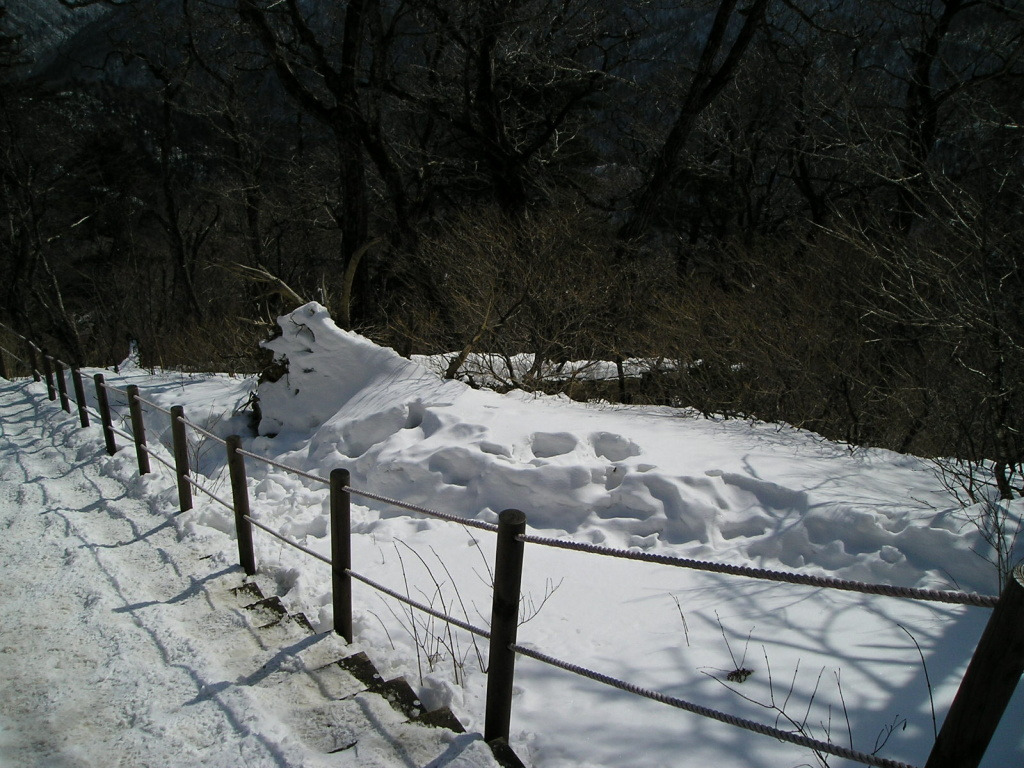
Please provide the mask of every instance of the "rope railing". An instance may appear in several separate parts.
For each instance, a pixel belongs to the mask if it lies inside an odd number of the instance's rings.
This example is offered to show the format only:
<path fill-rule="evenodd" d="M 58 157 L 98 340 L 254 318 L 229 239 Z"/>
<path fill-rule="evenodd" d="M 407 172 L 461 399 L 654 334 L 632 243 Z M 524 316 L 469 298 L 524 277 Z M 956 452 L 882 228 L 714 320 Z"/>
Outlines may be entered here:
<path fill-rule="evenodd" d="M 318 553 L 313 550 L 290 539 L 262 523 L 254 519 L 249 515 L 244 515 L 243 519 L 277 539 L 294 548 L 328 565 L 333 567 L 332 561 L 328 558 Z"/>
<path fill-rule="evenodd" d="M 128 397 L 127 391 L 106 383 L 104 383 L 103 386 L 108 392 L 112 392 L 120 395 L 126 398 Z"/>
<path fill-rule="evenodd" d="M 494 532 L 498 531 L 498 526 L 494 524 L 440 512 L 423 507 L 355 488 L 345 487 L 347 491 L 354 495 L 388 504 L 399 508 L 467 526 L 473 528 Z"/>
<path fill-rule="evenodd" d="M 330 485 L 330 481 L 324 477 L 292 467 L 246 450 L 238 449 L 238 453 L 268 465 L 278 468 L 295 475 L 326 485 Z"/>
<path fill-rule="evenodd" d="M 29 339 L 24 336 L 16 331 L 12 328 L 4 323 L 0 322 L 0 326 L 18 338 L 29 343 L 33 343 Z"/>
<path fill-rule="evenodd" d="M 177 468 L 173 465 L 164 459 L 156 452 L 148 446 L 142 446 L 142 449 L 153 459 L 167 468 L 171 470 L 171 472 L 177 475 Z"/>
<path fill-rule="evenodd" d="M 73 390 L 68 390 L 67 396 L 69 403 L 74 405 L 76 408 L 81 405 L 76 398 L 72 393 Z"/>
<path fill-rule="evenodd" d="M 200 434 L 221 444 L 226 446 L 226 440 L 190 421 L 182 417 L 177 417 L 178 421 L 186 426 L 191 428 Z"/>
<path fill-rule="evenodd" d="M 383 585 L 351 569 L 345 569 L 345 573 L 352 578 L 376 590 L 429 615 L 484 638 L 490 638 L 490 632 L 437 610 Z M 320 561 L 333 568 L 333 560 L 289 538 L 270 527 L 256 520 L 250 515 L 244 515 L 244 519 L 249 523 L 284 543 Z"/>
<path fill-rule="evenodd" d="M 10 357 L 26 366 L 29 364 L 19 356 L 5 347 L 0 346 L 0 352 L 6 353 Z"/>
<path fill-rule="evenodd" d="M 903 587 L 846 580 L 814 575 L 780 571 L 684 558 L 669 555 L 622 550 L 584 542 L 550 538 L 524 534 L 518 538 L 524 542 L 550 547 L 637 561 L 778 582 L 908 599 L 993 608 L 998 601 L 999 597 L 972 593 Z"/>
<path fill-rule="evenodd" d="M 210 498 L 217 502 L 228 509 L 233 511 L 233 505 L 206 488 L 192 477 L 188 475 L 182 475 L 183 479 L 193 487 L 200 491 Z"/>
<path fill-rule="evenodd" d="M 345 573 L 354 579 L 378 591 L 432 616 L 481 637 L 489 639 L 492 634 L 488 631 L 439 611 L 378 583 L 369 578 L 350 569 L 346 569 Z"/>
<path fill-rule="evenodd" d="M 879 768 L 915 768 L 908 764 L 884 758 L 815 739 L 798 732 L 787 731 L 728 714 L 672 696 L 645 688 L 550 656 L 515 643 L 511 648 L 518 654 L 629 693 L 646 698 L 711 719 L 811 749 L 817 752 L 828 754 Z"/>
<path fill-rule="evenodd" d="M 115 426 L 111 425 L 109 429 L 116 434 L 121 436 L 128 440 L 134 440 L 134 436 L 131 434 Z"/>
<path fill-rule="evenodd" d="M 464 518 L 453 514 L 445 513 L 366 491 L 346 486 L 346 491 L 354 495 L 388 504 L 392 506 L 419 513 L 428 516 L 492 532 L 497 531 L 497 525 L 481 521 Z M 290 473 L 328 486 L 331 482 L 326 478 L 276 461 L 243 449 L 238 449 L 238 453 L 242 455 Z"/>
<path fill-rule="evenodd" d="M 136 399 L 143 403 L 160 412 L 168 416 L 172 415 L 171 414 L 170 410 L 166 409 L 151 401 L 140 396 L 142 395 L 137 395 Z"/>

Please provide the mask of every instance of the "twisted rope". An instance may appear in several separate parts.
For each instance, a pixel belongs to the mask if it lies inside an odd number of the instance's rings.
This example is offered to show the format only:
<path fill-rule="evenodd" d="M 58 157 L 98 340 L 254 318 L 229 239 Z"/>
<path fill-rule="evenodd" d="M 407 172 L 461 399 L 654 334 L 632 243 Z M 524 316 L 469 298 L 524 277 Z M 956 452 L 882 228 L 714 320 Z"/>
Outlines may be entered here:
<path fill-rule="evenodd" d="M 4 352 L 12 358 L 25 365 L 28 365 L 28 363 L 5 347 L 0 346 L 0 351 Z"/>
<path fill-rule="evenodd" d="M 479 521 L 433 510 L 369 492 L 347 487 L 343 489 L 354 495 L 382 502 L 393 506 L 451 522 L 455 522 L 466 526 L 496 533 L 499 527 L 495 524 Z"/>
<path fill-rule="evenodd" d="M 451 522 L 455 522 L 484 530 L 497 531 L 497 525 L 473 520 L 411 504 L 399 500 L 346 486 L 344 490 L 354 495 L 382 502 L 393 506 Z M 312 481 L 330 486 L 329 479 L 273 460 L 240 448 L 236 451 L 242 455 Z"/>
<path fill-rule="evenodd" d="M 434 609 L 386 587 L 350 569 L 346 569 L 344 573 L 372 588 L 434 617 L 485 638 L 490 638 L 490 632 L 474 626 L 468 623 L 442 613 Z"/>
<path fill-rule="evenodd" d="M 127 391 L 116 387 L 108 383 L 104 382 L 102 386 L 107 390 L 118 394 L 122 396 L 127 398 Z"/>
<path fill-rule="evenodd" d="M 346 486 L 343 490 L 357 496 L 382 502 L 396 507 L 423 514 L 428 516 L 493 532 L 497 531 L 497 525 L 465 518 L 456 515 L 440 512 L 380 495 Z M 240 448 L 236 451 L 242 455 L 283 470 L 292 474 L 326 485 L 330 485 L 329 479 L 276 461 Z"/>
<path fill-rule="evenodd" d="M 647 562 L 779 582 L 885 596 L 993 608 L 998 601 L 998 597 L 971 593 L 903 587 L 838 579 L 808 574 L 801 574 L 682 558 L 668 555 L 621 550 L 588 543 L 542 537 L 526 534 L 517 537 L 521 541 L 557 548 L 584 552 L 637 561 Z"/>
<path fill-rule="evenodd" d="M 150 457 L 169 469 L 177 476 L 177 468 L 165 460 L 158 455 L 146 445 L 142 445 L 141 447 L 145 453 L 149 455 Z"/>
<path fill-rule="evenodd" d="M 490 638 L 490 633 L 454 617 L 447 615 L 380 584 L 350 569 L 346 569 L 345 573 L 351 577 L 375 589 L 434 617 L 473 633 L 486 638 Z M 301 551 L 333 568 L 332 560 L 288 538 L 269 527 L 257 521 L 246 514 L 243 518 L 256 527 L 262 530 L 286 544 Z"/>
<path fill-rule="evenodd" d="M 9 326 L 3 323 L 0 323 L 0 327 L 2 327 L 12 334 L 20 339 L 29 343 L 33 343 L 28 339 L 19 333 Z"/>
<path fill-rule="evenodd" d="M 177 417 L 179 422 L 191 428 L 197 432 L 223 445 L 226 445 L 226 440 L 218 436 L 183 417 Z"/>
<path fill-rule="evenodd" d="M 234 511 L 233 505 L 224 500 L 212 492 L 196 481 L 190 476 L 186 474 L 182 476 L 189 484 L 209 497 L 228 509 Z"/>
<path fill-rule="evenodd" d="M 814 750 L 880 768 L 915 768 L 911 765 L 846 748 L 827 742 L 823 742 L 798 733 L 786 731 L 741 718 L 639 686 L 547 655 L 513 643 L 510 648 L 519 654 L 626 692 L 646 698 L 711 719 Z"/>
<path fill-rule="evenodd" d="M 322 477 L 275 461 L 240 448 L 236 450 L 240 454 L 291 473 L 325 485 L 330 485 L 330 481 Z"/>
<path fill-rule="evenodd" d="M 165 409 L 153 402 L 144 398 L 140 395 L 136 395 L 136 399 L 140 402 L 148 405 L 158 411 L 170 416 L 171 412 L 169 410 Z"/>
<path fill-rule="evenodd" d="M 134 441 L 134 436 L 131 434 L 112 425 L 111 424 L 110 430 L 116 434 L 120 435 L 128 440 Z"/>
<path fill-rule="evenodd" d="M 283 535 L 247 515 L 242 517 L 256 527 L 264 531 L 283 542 L 311 556 L 312 557 L 333 567 L 332 561 L 328 558 L 312 550 L 289 539 Z"/>

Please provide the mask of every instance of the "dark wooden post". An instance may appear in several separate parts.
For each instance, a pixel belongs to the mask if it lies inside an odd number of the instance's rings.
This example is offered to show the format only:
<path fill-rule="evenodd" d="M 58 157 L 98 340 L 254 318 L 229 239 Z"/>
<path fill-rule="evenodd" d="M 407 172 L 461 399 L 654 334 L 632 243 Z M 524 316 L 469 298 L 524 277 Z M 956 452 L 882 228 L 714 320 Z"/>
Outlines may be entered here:
<path fill-rule="evenodd" d="M 256 573 L 251 524 L 246 519 L 250 514 L 244 458 L 238 451 L 242 439 L 237 435 L 230 435 L 226 441 L 228 462 L 233 500 L 239 556 L 239 560 L 246 574 L 250 576 Z"/>
<path fill-rule="evenodd" d="M 9 380 L 10 378 L 6 363 L 6 357 L 7 353 L 5 349 L 0 349 L 0 378 Z"/>
<path fill-rule="evenodd" d="M 83 382 L 80 370 L 76 368 L 72 368 L 72 378 L 80 421 L 81 428 L 85 428 L 89 426 L 90 422 L 86 405 L 86 400 Z"/>
<path fill-rule="evenodd" d="M 137 385 L 128 385 L 126 388 L 133 436 L 136 449 L 139 471 L 140 476 L 151 472 L 149 458 L 146 448 L 147 445 L 144 420 L 140 401 L 138 397 L 139 391 Z"/>
<path fill-rule="evenodd" d="M 351 578 L 347 572 L 351 567 L 351 535 L 350 494 L 347 489 L 350 481 L 350 474 L 347 469 L 333 469 L 330 475 L 331 549 L 332 571 L 332 590 L 334 617 L 334 632 L 346 639 L 348 643 L 353 643 Z"/>
<path fill-rule="evenodd" d="M 484 741 L 490 742 L 496 739 L 507 740 L 509 735 L 515 659 L 516 653 L 510 648 L 516 641 L 518 625 L 524 544 L 516 538 L 525 532 L 526 516 L 520 510 L 508 509 L 500 513 L 497 537 L 489 652 L 489 664 L 486 695 Z"/>
<path fill-rule="evenodd" d="M 987 624 L 934 745 L 925 768 L 977 768 L 983 756 L 1024 671 L 1024 564 L 1016 567 Z"/>
<path fill-rule="evenodd" d="M 117 450 L 113 429 L 108 397 L 104 382 L 104 378 L 102 374 L 95 374 L 94 378 L 99 412 L 103 429 L 106 450 L 109 455 L 114 455 Z"/>
<path fill-rule="evenodd" d="M 34 344 L 26 338 L 25 341 L 28 358 L 30 364 L 32 377 L 35 382 L 41 382 L 41 377 L 38 369 L 39 367 L 36 354 L 36 348 Z"/>
<path fill-rule="evenodd" d="M 69 413 L 71 412 L 64 366 L 60 360 L 55 358 L 55 376 L 62 409 Z"/>
<path fill-rule="evenodd" d="M 184 413 L 182 406 L 172 406 L 171 411 L 171 424 L 173 443 L 173 449 L 180 509 L 183 513 L 193 508 L 192 488 L 187 479 L 190 471 L 188 457 L 188 449 L 186 427 L 183 421 Z"/>
<path fill-rule="evenodd" d="M 50 356 L 43 349 L 42 354 L 42 358 L 44 373 L 46 380 L 48 396 L 49 400 L 54 401 L 57 399 L 57 395 L 54 384 L 54 379 Z"/>

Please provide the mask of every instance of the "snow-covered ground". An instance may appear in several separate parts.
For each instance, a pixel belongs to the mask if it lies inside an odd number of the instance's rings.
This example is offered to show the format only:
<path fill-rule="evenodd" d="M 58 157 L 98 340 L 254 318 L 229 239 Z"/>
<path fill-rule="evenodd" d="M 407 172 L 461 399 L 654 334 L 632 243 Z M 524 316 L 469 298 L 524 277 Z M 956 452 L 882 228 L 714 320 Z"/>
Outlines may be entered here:
<path fill-rule="evenodd" d="M 218 435 L 242 434 L 245 449 L 322 477 L 336 467 L 349 468 L 355 488 L 489 523 L 506 507 L 524 510 L 531 533 L 641 551 L 907 586 L 995 593 L 995 570 L 983 557 L 985 544 L 925 460 L 878 450 L 852 449 L 785 426 L 704 419 L 677 409 L 576 404 L 565 399 L 472 390 L 335 327 L 320 306 L 310 304 L 282 320 L 283 334 L 270 345 L 288 361 L 288 375 L 260 389 L 260 435 L 251 432 L 248 404 L 254 380 L 143 371 L 130 365 L 104 375 L 117 387 L 132 383 L 161 408 L 182 404 L 188 418 Z M 328 756 L 297 729 L 297 702 L 220 682 L 244 680 L 281 650 L 255 647 L 223 592 L 240 581 L 230 511 L 197 493 L 195 510 L 177 516 L 173 477 L 164 467 L 138 479 L 131 449 L 106 458 L 98 429 L 83 430 L 46 398 L 44 386 L 23 381 L 0 386 L 4 615 L 0 630 L 0 719 L 0 760 L 16 765 L 389 765 L 386 755 L 355 763 L 352 751 Z M 945 714 L 989 610 L 771 583 L 527 545 L 525 558 L 522 645 L 617 678 L 749 719 L 921 766 Z M 521 759 L 535 768 L 600 767 L 853 765 L 608 688 L 525 657 L 517 662 L 511 741 Z M 478 626 L 487 626 L 494 539 L 487 532 L 355 499 L 353 570 Z M 357 584 L 354 611 L 356 640 L 387 676 L 405 674 L 428 706 L 450 705 L 472 732 L 482 730 L 486 645 Z M 247 465 L 253 516 L 310 549 L 329 556 L 327 488 L 314 481 L 249 459 Z M 333 626 L 329 573 L 322 563 L 256 530 L 257 581 L 324 632 Z M 408 731 L 409 747 L 393 765 L 487 765 L 478 740 Z M 983 765 L 1024 765 L 1024 696 L 1016 695 Z M 205 487 L 229 498 L 223 446 L 193 432 L 190 453 Z M 150 445 L 169 445 L 169 420 L 153 408 L 147 415 Z M 391 725 L 363 751 L 398 737 Z M 313 648 L 339 643 L 327 634 Z M 142 749 L 158 756 L 140 763 Z"/>

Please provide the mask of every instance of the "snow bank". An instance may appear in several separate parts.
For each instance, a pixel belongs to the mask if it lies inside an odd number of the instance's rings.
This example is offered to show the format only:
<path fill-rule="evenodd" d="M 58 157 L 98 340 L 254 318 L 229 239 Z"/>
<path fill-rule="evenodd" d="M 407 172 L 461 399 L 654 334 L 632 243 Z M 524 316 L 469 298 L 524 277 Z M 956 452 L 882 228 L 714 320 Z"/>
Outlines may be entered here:
<path fill-rule="evenodd" d="M 343 409 L 353 412 L 366 412 L 380 405 L 378 395 L 381 390 L 394 391 L 397 386 L 410 392 L 446 388 L 438 385 L 437 377 L 389 349 L 380 347 L 358 334 L 343 331 L 332 321 L 326 308 L 314 301 L 278 319 L 282 335 L 262 345 L 274 353 L 274 360 L 286 365 L 286 373 L 278 381 L 262 383 L 258 390 L 262 412 L 260 435 L 276 434 L 284 430 L 310 430 L 319 426 Z M 448 388 L 458 389 L 460 385 L 451 383 Z"/>
<path fill-rule="evenodd" d="M 854 450 L 796 430 L 739 421 L 713 422 L 675 409 L 596 406 L 515 391 L 503 395 L 444 380 L 421 365 L 336 326 L 322 305 L 311 303 L 279 319 L 282 335 L 266 344 L 288 371 L 280 380 L 259 386 L 263 435 L 291 432 L 291 460 L 327 472 L 335 466 L 349 469 L 355 487 L 467 517 L 493 521 L 504 507 L 525 510 L 531 527 L 613 546 L 663 549 L 794 568 L 811 567 L 851 578 L 928 587 L 993 590 L 993 569 L 969 551 L 980 544 L 950 513 L 949 501 L 927 462 L 878 450 Z"/>

